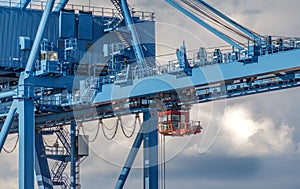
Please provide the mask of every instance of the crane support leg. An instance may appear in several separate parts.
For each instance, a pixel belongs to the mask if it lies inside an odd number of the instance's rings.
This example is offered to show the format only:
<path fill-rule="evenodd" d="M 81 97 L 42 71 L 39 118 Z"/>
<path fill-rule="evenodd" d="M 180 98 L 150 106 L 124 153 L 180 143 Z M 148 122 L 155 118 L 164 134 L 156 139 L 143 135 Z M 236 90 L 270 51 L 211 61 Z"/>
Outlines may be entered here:
<path fill-rule="evenodd" d="M 157 115 L 157 111 L 152 111 L 150 115 L 150 112 L 144 113 L 144 121 L 146 120 L 150 120 L 149 124 L 145 131 L 143 136 L 144 144 L 144 189 L 158 189 L 158 138 L 157 121 L 157 117 L 153 115 Z"/>
<path fill-rule="evenodd" d="M 115 188 L 116 189 L 122 189 L 130 172 L 130 171 L 135 159 L 140 147 L 143 140 L 143 131 L 147 124 L 148 123 L 144 122 L 143 123 L 139 131 L 133 144 L 130 152 L 123 168 L 122 169 L 122 170 L 116 185 Z"/>
<path fill-rule="evenodd" d="M 47 158 L 41 156 L 45 154 L 44 153 L 43 149 L 45 148 L 43 141 L 43 137 L 41 132 L 37 131 L 35 133 L 35 151 L 36 149 L 35 168 L 36 178 L 38 186 L 39 189 L 53 189 L 53 185 L 51 179 L 50 171 L 49 170 L 49 166 Z"/>
<path fill-rule="evenodd" d="M 34 150 L 35 143 L 34 113 L 34 100 L 32 99 L 20 99 L 18 104 L 19 124 L 19 189 L 34 189 L 34 165 L 35 153 Z"/>
<path fill-rule="evenodd" d="M 54 0 L 48 0 L 40 22 L 34 42 L 25 70 L 21 75 L 19 80 L 18 95 L 18 103 L 19 125 L 19 189 L 34 189 L 34 168 L 35 150 L 34 152 L 35 144 L 35 137 L 34 104 L 34 88 L 26 83 L 26 78 L 28 78 L 28 74 L 32 72 L 35 59 L 38 52 L 40 42 L 42 37 L 50 14 L 54 4 Z"/>
<path fill-rule="evenodd" d="M 76 163 L 77 159 L 76 152 L 76 122 L 72 122 L 70 126 L 71 128 L 70 127 L 71 149 L 71 162 L 70 166 L 71 176 L 71 189 L 76 189 Z"/>
<path fill-rule="evenodd" d="M 126 161 L 125 165 L 122 170 L 119 178 L 115 187 L 115 189 L 122 189 L 130 172 L 132 166 L 140 147 L 143 140 L 144 140 L 144 189 L 158 189 L 158 141 L 157 120 L 156 116 L 156 112 L 145 112 L 143 117 L 143 123 L 140 129 L 134 142 L 131 150 Z"/>
<path fill-rule="evenodd" d="M 17 101 L 13 101 L 12 105 L 10 109 L 3 125 L 0 133 L 0 152 L 1 152 L 4 145 L 6 139 L 9 133 L 10 128 L 14 119 L 15 113 L 16 115 L 17 107 Z"/>

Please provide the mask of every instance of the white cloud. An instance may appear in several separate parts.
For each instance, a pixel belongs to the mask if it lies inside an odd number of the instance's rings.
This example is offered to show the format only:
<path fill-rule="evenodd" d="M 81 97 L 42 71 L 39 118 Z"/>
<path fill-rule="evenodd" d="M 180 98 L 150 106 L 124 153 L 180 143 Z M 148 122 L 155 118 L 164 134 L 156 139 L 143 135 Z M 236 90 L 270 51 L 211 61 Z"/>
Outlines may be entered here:
<path fill-rule="evenodd" d="M 223 138 L 229 146 L 227 148 L 230 153 L 243 156 L 257 156 L 268 155 L 281 154 L 294 151 L 296 145 L 293 141 L 293 128 L 283 123 L 274 123 L 271 118 L 264 117 L 260 118 L 256 118 L 255 112 L 252 112 L 247 105 L 242 104 L 238 104 L 227 108 L 225 115 L 222 139 Z"/>
<path fill-rule="evenodd" d="M 273 155 L 282 155 L 286 153 L 295 153 L 297 149 L 297 143 L 293 140 L 294 128 L 284 123 L 278 122 L 274 122 L 271 117 L 262 116 L 255 111 L 255 107 L 252 107 L 253 103 L 246 102 L 227 106 L 224 114 L 216 112 L 213 115 L 213 119 L 219 120 L 223 120 L 223 125 L 221 121 L 212 123 L 214 125 L 204 125 L 204 131 L 199 136 L 195 136 L 193 141 L 185 151 L 184 153 L 188 155 L 193 155 L 205 152 L 206 147 L 210 147 L 208 153 L 217 154 L 225 154 L 237 157 L 261 157 Z M 205 146 L 201 139 L 205 140 L 212 141 L 212 146 Z M 222 131 L 219 134 L 216 130 L 221 127 Z M 205 121 L 208 115 L 202 114 Z M 200 136 L 205 134 L 210 133 L 208 136 Z M 213 133 L 219 135 L 214 137 Z M 215 132 L 211 131 L 213 128 Z M 215 137 L 217 141 L 214 141 Z"/>

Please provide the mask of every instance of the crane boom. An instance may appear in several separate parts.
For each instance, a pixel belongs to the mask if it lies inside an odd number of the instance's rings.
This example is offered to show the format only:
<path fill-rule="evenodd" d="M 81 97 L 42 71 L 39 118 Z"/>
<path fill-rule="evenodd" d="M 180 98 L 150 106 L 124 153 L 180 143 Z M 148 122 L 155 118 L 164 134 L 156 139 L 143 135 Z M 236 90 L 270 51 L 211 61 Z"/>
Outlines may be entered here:
<path fill-rule="evenodd" d="M 255 41 L 257 42 L 264 43 L 263 39 L 257 34 L 256 34 L 252 31 L 236 22 L 227 16 L 204 1 L 202 0 L 195 0 L 195 1 L 209 10 L 229 23 L 244 33 Z"/>
<path fill-rule="evenodd" d="M 127 135 L 120 117 L 135 114 L 139 121 L 139 114 L 143 112 L 143 122 L 115 187 L 117 189 L 123 188 L 142 142 L 144 151 L 144 188 L 158 189 L 158 134 L 165 136 L 183 136 L 201 133 L 200 121 L 190 121 L 190 107 L 195 104 L 286 89 L 300 86 L 300 38 L 292 38 L 272 40 L 271 35 L 265 42 L 262 36 L 242 26 L 201 0 L 165 0 L 171 5 L 234 47 L 227 49 L 218 48 L 211 52 L 202 47 L 196 52 L 187 53 L 184 42 L 182 47 L 176 51 L 177 60 L 170 60 L 165 64 L 154 67 L 147 64 L 151 63 L 144 58 L 155 57 L 155 33 L 153 12 L 148 20 L 143 11 L 139 17 L 137 11 L 133 12 L 125 0 L 110 0 L 118 10 L 112 9 L 108 17 L 102 8 L 100 17 L 83 14 L 87 9 L 67 11 L 62 10 L 69 0 L 60 0 L 55 10 L 61 12 L 50 17 L 55 1 L 48 0 L 43 14 L 37 13 L 42 17 L 34 22 L 39 23 L 37 30 L 27 36 L 19 36 L 17 27 L 9 22 L 4 29 L 15 36 L 6 39 L 10 44 L 19 38 L 19 45 L 16 51 L 10 51 L 6 54 L 13 58 L 0 62 L 0 76 L 9 77 L 9 82 L 1 79 L 0 86 L 6 88 L 0 94 L 0 152 L 8 135 L 19 132 L 19 172 L 20 188 L 34 188 L 34 165 L 36 161 L 38 184 L 40 188 L 52 188 L 57 185 L 74 188 L 80 187 L 79 176 L 79 166 L 84 157 L 88 156 L 88 145 L 83 143 L 84 138 L 89 142 L 94 142 L 99 131 L 91 141 L 84 133 L 83 122 L 98 121 L 98 128 L 106 129 L 101 119 L 118 117 L 116 125 L 113 129 L 107 129 L 114 131 L 111 137 L 103 133 L 107 140 L 115 138 L 119 125 L 125 137 L 129 138 L 133 136 L 137 123 L 134 124 L 132 133 Z M 16 23 L 24 22 L 35 28 L 31 11 L 3 8 L 4 12 L 8 11 L 10 16 L 19 16 Z M 53 145 L 47 145 L 42 136 L 57 134 L 57 142 Z M 224 28 L 248 41 L 248 48 L 238 39 L 224 33 Z M 144 34 L 133 25 L 136 23 L 149 23 Z M 116 31 L 116 35 L 108 40 L 101 40 L 105 32 Z M 63 176 L 68 163 L 70 163 L 71 180 Z M 47 159 L 55 160 L 50 174 Z M 100 41 L 99 49 L 103 49 L 102 55 L 96 47 L 90 45 Z M 22 5 L 24 10 L 31 0 L 21 0 Z M 85 53 L 88 57 L 89 61 L 85 61 L 81 55 Z M 70 125 L 70 133 L 64 129 L 65 125 Z M 131 49 L 126 37 L 133 41 Z M 122 72 L 126 70 L 129 77 L 123 77 Z M 217 28 L 207 22 L 210 18 L 214 23 Z M 124 20 L 127 28 L 122 30 L 118 27 L 124 26 Z M 84 135 L 80 135 L 77 129 L 81 128 Z M 136 69 L 132 69 L 131 65 L 138 63 Z M 9 67 L 15 62 L 19 63 L 14 67 Z M 50 38 L 41 41 L 44 35 Z M 48 17 L 50 25 L 46 27 Z M 40 50 L 40 58 L 36 57 Z M 92 52 L 96 52 L 95 60 Z M 96 59 L 100 53 L 100 61 Z M 193 53 L 193 58 L 187 57 Z M 166 158 L 160 158 L 161 163 Z M 34 38 L 33 46 L 30 42 Z M 151 38 L 148 42 L 142 41 Z M 34 148 L 37 153 L 34 157 Z M 25 64 L 20 64 L 23 59 Z"/>
<path fill-rule="evenodd" d="M 173 0 L 166 0 L 166 2 L 167 2 L 175 8 L 177 9 L 184 14 L 193 20 L 207 29 L 211 32 L 218 36 L 220 38 L 234 47 L 240 50 L 244 50 L 244 47 L 243 47 L 235 41 L 225 34 L 219 31 L 208 24 L 194 14 L 184 8 L 176 2 Z"/>

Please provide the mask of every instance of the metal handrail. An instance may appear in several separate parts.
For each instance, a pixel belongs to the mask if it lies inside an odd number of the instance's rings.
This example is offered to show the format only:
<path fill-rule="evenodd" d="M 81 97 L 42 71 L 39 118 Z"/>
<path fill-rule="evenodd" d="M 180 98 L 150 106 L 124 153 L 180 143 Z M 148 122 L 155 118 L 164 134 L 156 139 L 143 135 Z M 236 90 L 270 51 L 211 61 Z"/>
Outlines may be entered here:
<path fill-rule="evenodd" d="M 68 9 L 75 10 L 75 12 L 83 11 L 84 12 L 90 12 L 94 15 L 96 16 L 107 17 L 116 17 L 116 9 L 96 6 L 77 5 L 75 4 L 67 4 L 64 9 Z M 154 21 L 156 15 L 152 12 L 140 11 L 131 10 L 131 11 L 134 16 L 134 17 L 138 17 L 142 20 Z M 44 10 L 46 3 L 46 1 L 32 1 L 28 4 L 27 9 L 32 10 Z M 16 2 L 12 0 L 4 1 L 5 0 L 0 0 L 0 6 L 12 8 L 18 8 L 20 5 L 20 1 Z M 57 4 L 56 2 L 54 7 L 56 7 L 58 3 Z"/>

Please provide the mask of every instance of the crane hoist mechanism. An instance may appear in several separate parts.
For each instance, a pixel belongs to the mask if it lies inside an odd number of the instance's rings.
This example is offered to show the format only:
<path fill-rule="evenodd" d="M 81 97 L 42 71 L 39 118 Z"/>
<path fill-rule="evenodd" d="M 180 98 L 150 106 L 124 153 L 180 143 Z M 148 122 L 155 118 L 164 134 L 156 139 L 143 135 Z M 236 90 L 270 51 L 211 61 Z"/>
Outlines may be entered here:
<path fill-rule="evenodd" d="M 45 2 L 28 0 L 14 1 L 0 1 L 0 88 L 0 151 L 13 152 L 19 144 L 19 189 L 34 189 L 34 173 L 40 188 L 80 188 L 80 164 L 88 155 L 89 142 L 97 142 L 98 133 L 102 130 L 106 139 L 112 140 L 120 129 L 127 138 L 135 137 L 134 142 L 115 185 L 115 189 L 120 189 L 124 186 L 142 143 L 144 168 L 143 172 L 144 188 L 158 189 L 160 177 L 160 188 L 165 189 L 165 137 L 176 137 L 200 134 L 202 130 L 201 121 L 191 121 L 191 109 L 192 105 L 230 98 L 234 98 L 292 88 L 300 86 L 300 37 L 263 36 L 241 25 L 202 0 L 164 0 L 171 6 L 227 43 L 230 46 L 210 49 L 202 47 L 195 51 L 188 51 L 185 42 L 173 54 L 178 59 L 159 64 L 156 59 L 155 18 L 154 13 L 135 10 L 129 6 L 126 0 L 111 0 L 114 9 L 108 8 L 72 5 L 66 0 L 49 0 Z M 135 122 L 132 127 L 127 127 L 120 117 L 136 114 Z M 8 135 L 17 134 L 16 143 L 10 148 L 3 148 Z M 98 121 L 98 125 L 88 133 L 85 122 Z M 117 117 L 116 124 L 112 126 L 106 126 L 105 119 Z M 136 126 L 140 121 L 139 114 L 143 114 L 140 128 Z M 54 143 L 46 141 L 49 137 L 55 138 Z M 159 155 L 158 145 L 162 149 Z M 134 135 L 136 129 L 140 130 Z"/>

